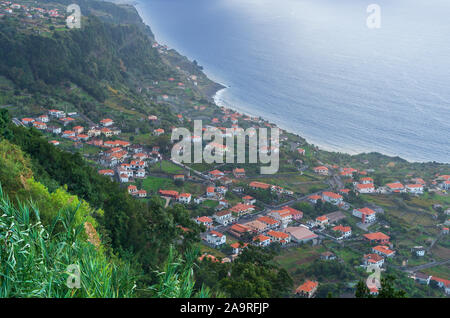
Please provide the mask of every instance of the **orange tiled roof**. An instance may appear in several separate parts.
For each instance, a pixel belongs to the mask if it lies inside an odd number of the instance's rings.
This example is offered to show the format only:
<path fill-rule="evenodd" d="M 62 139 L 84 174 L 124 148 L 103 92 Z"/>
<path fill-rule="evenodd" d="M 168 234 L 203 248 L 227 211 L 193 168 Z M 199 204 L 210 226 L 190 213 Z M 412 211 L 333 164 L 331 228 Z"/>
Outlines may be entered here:
<path fill-rule="evenodd" d="M 312 291 L 318 286 L 318 282 L 307 280 L 306 282 L 297 288 L 296 293 L 302 292 L 306 293 L 310 293 Z"/>
<path fill-rule="evenodd" d="M 365 207 L 365 208 L 358 209 L 356 210 L 362 213 L 362 214 L 369 215 L 375 214 L 376 212 L 369 208 Z"/>
<path fill-rule="evenodd" d="M 385 233 L 378 232 L 374 232 L 376 233 L 372 233 L 364 234 L 363 236 L 370 240 L 380 241 L 383 240 L 389 240 L 390 238 L 389 236 L 384 234 Z"/>
<path fill-rule="evenodd" d="M 325 196 L 335 199 L 341 199 L 342 197 L 342 196 L 333 192 L 331 192 L 325 191 L 327 192 L 323 192 L 323 196 Z"/>
<path fill-rule="evenodd" d="M 270 231 L 267 232 L 268 235 L 274 237 L 282 239 L 285 239 L 289 237 L 289 234 L 282 232 L 270 230 Z"/>

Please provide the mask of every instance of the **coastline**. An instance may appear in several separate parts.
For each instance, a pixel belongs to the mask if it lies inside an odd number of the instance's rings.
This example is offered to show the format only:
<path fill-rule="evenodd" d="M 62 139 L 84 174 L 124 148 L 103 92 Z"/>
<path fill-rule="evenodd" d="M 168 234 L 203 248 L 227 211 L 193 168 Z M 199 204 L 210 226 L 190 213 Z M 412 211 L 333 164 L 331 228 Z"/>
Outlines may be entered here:
<path fill-rule="evenodd" d="M 334 147 L 323 143 L 310 136 L 304 136 L 304 134 L 297 132 L 291 128 L 290 128 L 278 123 L 274 123 L 273 119 L 268 119 L 265 115 L 257 114 L 253 114 L 250 112 L 234 105 L 229 105 L 222 100 L 221 99 L 221 95 L 229 88 L 225 85 L 217 82 L 211 79 L 211 74 L 208 75 L 206 70 L 202 70 L 202 72 L 209 81 L 214 84 L 204 89 L 203 91 L 208 100 L 213 102 L 218 107 L 222 107 L 246 115 L 259 118 L 270 123 L 291 134 L 296 135 L 305 140 L 307 144 L 317 147 L 317 149 L 323 151 L 347 154 L 351 156 L 373 153 L 392 158 L 398 158 L 412 164 L 417 163 L 415 164 L 437 163 L 447 165 L 450 163 L 433 161 L 417 161 L 409 159 L 406 159 L 397 154 L 387 154 L 386 152 L 363 150 L 358 150 L 354 151 L 343 147 Z M 150 22 L 146 21 L 142 12 L 138 7 L 141 2 L 135 1 L 124 1 L 122 2 L 134 7 L 137 13 L 145 25 L 151 29 Z M 178 53 L 178 49 L 172 48 L 175 49 Z M 185 57 L 189 59 L 186 55 Z"/>

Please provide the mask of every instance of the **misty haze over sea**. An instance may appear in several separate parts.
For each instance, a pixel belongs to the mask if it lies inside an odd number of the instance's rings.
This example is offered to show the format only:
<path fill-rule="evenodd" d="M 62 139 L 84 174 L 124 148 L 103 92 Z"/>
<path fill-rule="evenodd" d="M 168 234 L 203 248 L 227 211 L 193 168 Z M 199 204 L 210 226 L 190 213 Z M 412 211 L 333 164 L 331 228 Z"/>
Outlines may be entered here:
<path fill-rule="evenodd" d="M 325 149 L 353 153 L 375 151 L 390 155 L 398 155 L 409 160 L 450 162 L 450 1 L 446 0 L 239 0 L 141 0 L 137 7 L 145 22 L 150 25 L 158 41 L 199 62 L 210 78 L 229 87 L 216 96 L 217 103 L 257 116 L 261 116 Z M 367 29 L 367 5 L 377 3 L 381 8 L 381 29 Z"/>

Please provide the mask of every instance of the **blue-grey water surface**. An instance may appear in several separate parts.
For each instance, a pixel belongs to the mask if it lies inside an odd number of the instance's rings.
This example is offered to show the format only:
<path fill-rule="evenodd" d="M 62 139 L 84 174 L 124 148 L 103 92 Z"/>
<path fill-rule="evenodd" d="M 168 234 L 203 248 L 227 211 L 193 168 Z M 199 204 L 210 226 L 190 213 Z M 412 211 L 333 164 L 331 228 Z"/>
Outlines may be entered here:
<path fill-rule="evenodd" d="M 199 62 L 209 77 L 229 87 L 216 95 L 216 102 L 253 115 L 261 116 L 274 122 L 281 127 L 299 134 L 311 142 L 325 149 L 353 153 L 376 151 L 390 155 L 398 155 L 409 160 L 450 162 L 450 1 L 442 0 L 176 0 L 141 0 L 137 7 L 144 20 L 152 29 L 158 41 Z M 381 29 L 369 29 L 366 24 L 367 6 L 375 2 L 381 7 Z"/>

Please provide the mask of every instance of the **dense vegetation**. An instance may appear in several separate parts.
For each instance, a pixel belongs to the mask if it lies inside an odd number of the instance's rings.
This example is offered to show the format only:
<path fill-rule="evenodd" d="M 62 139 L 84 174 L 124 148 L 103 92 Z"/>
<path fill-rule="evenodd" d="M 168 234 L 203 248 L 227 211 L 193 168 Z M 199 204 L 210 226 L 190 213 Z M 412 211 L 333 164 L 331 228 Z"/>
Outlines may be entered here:
<path fill-rule="evenodd" d="M 286 270 L 276 267 L 273 261 L 274 253 L 269 250 L 260 247 L 248 246 L 234 262 L 230 263 L 222 263 L 216 262 L 206 259 L 202 261 L 196 270 L 197 276 L 197 284 L 202 285 L 210 286 L 215 290 L 220 290 L 230 297 L 246 298 L 277 297 L 288 297 L 292 291 L 292 279 Z"/>
<path fill-rule="evenodd" d="M 97 250 L 95 246 L 82 238 L 84 226 L 76 223 L 77 208 L 62 209 L 45 227 L 41 221 L 39 210 L 32 206 L 24 204 L 15 207 L 0 187 L 0 211 L 2 215 L 0 222 L 0 271 L 3 275 L 0 279 L 0 297 L 131 297 L 134 292 L 136 278 L 131 272 L 129 265 L 107 259 L 101 251 Z M 82 274 L 74 277 L 73 286 L 79 283 L 80 288 L 68 288 L 66 284 L 70 280 L 67 271 L 70 264 L 78 265 Z"/>
<path fill-rule="evenodd" d="M 66 82 L 71 82 L 81 87 L 91 95 L 101 101 L 105 100 L 105 94 L 101 86 L 101 81 L 125 82 L 129 76 L 128 72 L 155 79 L 165 77 L 170 74 L 169 68 L 162 63 L 156 50 L 152 48 L 148 36 L 139 31 L 138 27 L 133 25 L 119 25 L 107 24 L 94 17 L 89 17 L 86 21 L 84 27 L 70 32 L 54 32 L 52 37 L 47 37 L 19 32 L 15 22 L 7 20 L 0 24 L 0 74 L 7 76 L 20 88 L 34 92 L 49 93 L 51 86 Z"/>
<path fill-rule="evenodd" d="M 15 197 L 14 204 L 21 206 L 21 200 L 32 200 L 34 205 L 41 210 L 43 223 L 49 226 L 55 223 L 54 219 L 60 217 L 57 211 L 64 209 L 70 210 L 71 225 L 81 229 L 85 222 L 93 224 L 101 238 L 102 250 L 114 260 L 117 254 L 124 262 L 130 262 L 135 272 L 141 274 L 136 276 L 137 291 L 115 296 L 129 296 L 133 295 L 165 297 L 180 296 L 196 296 L 203 297 L 209 295 L 239 297 L 280 297 L 288 295 L 292 286 L 292 280 L 285 270 L 277 268 L 272 261 L 274 254 L 259 248 L 248 249 L 238 260 L 232 263 L 212 263 L 208 261 L 196 262 L 195 246 L 199 239 L 200 227 L 192 221 L 184 207 L 177 205 L 172 208 L 164 209 L 159 199 L 153 199 L 148 204 L 132 199 L 120 185 L 100 175 L 82 159 L 78 153 L 65 152 L 49 144 L 37 130 L 14 126 L 10 122 L 8 112 L 1 112 L 0 122 L 5 123 L 0 131 L 0 136 L 5 136 L 0 143 L 0 155 L 3 159 L 0 165 L 0 178 L 4 184 L 4 188 Z M 64 236 L 55 236 L 55 240 L 65 240 Z M 101 295 L 92 293 L 81 296 L 97 296 Z M 182 258 L 175 256 L 178 252 L 184 255 Z M 186 233 L 179 226 L 190 229 Z M 86 253 L 87 258 L 93 257 L 92 254 Z M 208 266 L 215 266 L 213 271 Z"/>

